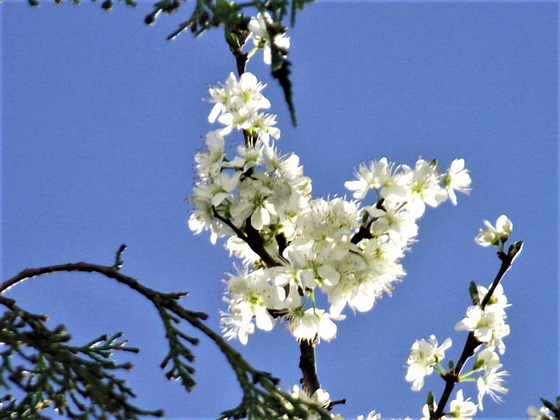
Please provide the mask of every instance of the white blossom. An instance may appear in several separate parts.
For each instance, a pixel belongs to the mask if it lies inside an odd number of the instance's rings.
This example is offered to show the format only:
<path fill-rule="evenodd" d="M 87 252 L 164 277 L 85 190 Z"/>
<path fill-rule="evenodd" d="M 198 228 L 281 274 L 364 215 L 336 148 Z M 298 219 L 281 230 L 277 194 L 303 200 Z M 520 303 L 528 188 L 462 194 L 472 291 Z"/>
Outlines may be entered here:
<path fill-rule="evenodd" d="M 340 320 L 344 319 L 344 316 L 338 316 L 334 317 L 322 310 L 312 308 L 308 308 L 305 312 L 299 309 L 291 312 L 289 316 L 289 327 L 290 331 L 298 341 L 306 339 L 305 340 L 311 341 L 318 337 L 328 341 L 335 337 L 337 329 L 336 324 L 330 319 Z"/>
<path fill-rule="evenodd" d="M 366 416 L 362 415 L 357 416 L 357 420 L 380 420 L 382 417 L 380 413 L 376 413 L 375 409 L 374 411 L 370 411 Z"/>
<path fill-rule="evenodd" d="M 207 147 L 207 151 L 199 152 L 195 155 L 195 160 L 197 164 L 197 170 L 201 179 L 211 178 L 214 176 L 218 175 L 224 163 L 225 153 L 224 149 L 225 141 L 219 130 L 209 132 L 206 136 L 205 143 Z"/>
<path fill-rule="evenodd" d="M 355 173 L 357 180 L 345 182 L 345 187 L 353 192 L 353 197 L 360 200 L 364 198 L 369 190 L 375 190 L 379 191 L 383 188 L 384 197 L 395 195 L 402 198 L 406 196 L 407 192 L 405 185 L 410 177 L 397 176 L 394 164 L 390 163 L 384 157 L 377 161 L 373 161 L 368 164 L 361 163 Z"/>
<path fill-rule="evenodd" d="M 486 343 L 489 349 L 497 348 L 502 354 L 505 350 L 505 346 L 502 339 L 510 333 L 509 325 L 505 324 L 506 315 L 505 308 L 509 305 L 501 287 L 496 287 L 496 293 L 483 310 L 480 305 L 474 305 L 467 308 L 466 316 L 455 325 L 455 330 L 460 331 L 465 330 L 474 332 L 474 336 L 482 343 Z M 485 288 L 478 286 L 479 299 L 482 299 L 487 292 Z"/>
<path fill-rule="evenodd" d="M 472 370 L 479 370 L 483 369 L 484 370 L 497 369 L 502 366 L 500 362 L 499 356 L 496 352 L 492 350 L 487 347 L 485 347 L 481 352 L 477 354 L 475 362 Z"/>
<path fill-rule="evenodd" d="M 244 345 L 247 341 L 247 335 L 253 333 L 252 320 L 255 319 L 256 327 L 269 332 L 274 326 L 274 320 L 267 309 L 282 307 L 285 296 L 284 289 L 270 283 L 268 273 L 263 268 L 249 273 L 241 271 L 236 275 L 230 274 L 227 284 L 228 290 L 230 296 L 228 312 L 222 314 L 222 320 L 223 332 L 228 339 L 238 337 Z"/>
<path fill-rule="evenodd" d="M 465 400 L 463 396 L 463 390 L 458 390 L 455 399 L 451 401 L 450 406 L 450 410 L 451 410 L 449 414 L 451 418 L 455 418 L 463 420 L 469 420 L 475 416 L 477 411 L 477 406 L 468 398 Z"/>
<path fill-rule="evenodd" d="M 493 226 L 489 221 L 485 220 L 484 223 L 486 227 L 485 229 L 480 229 L 475 239 L 478 244 L 485 247 L 492 245 L 497 245 L 501 242 L 505 242 L 508 238 L 512 231 L 513 225 L 506 215 L 501 215 L 496 222 L 496 227 Z"/>
<path fill-rule="evenodd" d="M 444 359 L 445 355 L 445 350 L 452 346 L 452 340 L 448 337 L 440 347 L 435 335 L 430 335 L 429 342 L 423 339 L 416 340 L 411 349 L 411 353 L 407 361 L 408 369 L 405 379 L 412 383 L 412 390 L 418 391 L 424 386 L 424 377 L 431 374 L 434 370 L 434 366 Z"/>
<path fill-rule="evenodd" d="M 407 206 L 408 210 L 416 219 L 424 214 L 426 204 L 432 207 L 436 207 L 448 198 L 447 192 L 440 183 L 439 174 L 439 169 L 435 163 L 419 159 L 413 169 L 403 165 L 404 174 L 412 174 L 408 183 L 409 193 L 407 200 Z"/>
<path fill-rule="evenodd" d="M 245 73 L 238 79 L 232 72 L 225 82 L 209 88 L 210 101 L 214 104 L 208 118 L 209 122 L 222 124 L 224 128 L 211 131 L 205 137 L 205 149 L 195 154 L 197 179 L 191 199 L 194 209 L 187 224 L 195 233 L 210 230 L 212 244 L 220 237 L 226 237 L 225 246 L 231 256 L 240 259 L 242 270 L 228 278 L 225 300 L 229 307 L 221 316 L 223 334 L 229 339 L 236 338 L 245 344 L 256 328 L 268 331 L 278 322 L 286 322 L 289 330 L 296 339 L 333 339 L 338 329 L 334 321 L 344 319 L 343 310 L 347 305 L 352 311 L 367 312 L 385 294 L 391 294 L 394 287 L 405 275 L 401 260 L 418 233 L 416 220 L 424 211 L 425 205 L 436 206 L 449 196 L 455 203 L 455 191 L 468 192 L 470 179 L 462 159 L 455 160 L 444 175 L 436 164 L 419 159 L 414 168 L 389 162 L 386 158 L 360 165 L 355 174 L 357 179 L 345 184 L 356 200 L 363 200 L 371 189 L 375 194 L 373 206 L 340 197 L 313 199 L 311 181 L 304 173 L 297 154 L 280 155 L 274 143 L 281 133 L 276 127 L 276 115 L 261 112 L 271 106 L 262 92 L 265 86 L 251 73 Z M 249 24 L 258 48 L 270 46 L 267 15 L 260 15 Z M 493 329 L 488 345 L 503 351 L 502 337 L 508 334 L 505 323 Z M 234 148 L 226 147 L 226 138 L 234 129 L 243 131 L 247 144 Z M 431 366 L 413 366 L 408 369 L 417 387 Z M 330 308 L 323 309 L 315 298 L 320 293 L 326 296 Z M 272 40 L 281 48 L 287 47 L 286 39 L 281 35 Z M 506 307 L 500 300 L 489 302 L 488 308 Z M 441 346 L 441 358 L 446 347 Z M 484 335 L 482 325 L 477 329 Z"/>
<path fill-rule="evenodd" d="M 527 419 L 532 420 L 552 420 L 552 418 L 551 413 L 549 409 L 543 406 L 540 408 L 531 405 L 527 409 Z"/>
<path fill-rule="evenodd" d="M 458 204 L 455 192 L 456 191 L 466 194 L 470 194 L 471 179 L 468 171 L 463 164 L 465 164 L 464 159 L 455 159 L 446 173 L 443 178 L 443 183 L 445 184 L 450 201 L 454 205 Z"/>
<path fill-rule="evenodd" d="M 208 118 L 209 122 L 217 121 L 226 126 L 221 132 L 225 134 L 229 133 L 233 128 L 241 129 L 256 130 L 255 124 L 258 118 L 260 127 L 264 124 L 262 117 L 258 117 L 257 110 L 270 108 L 270 102 L 261 92 L 266 85 L 260 83 L 254 75 L 249 72 L 244 72 L 237 81 L 237 77 L 231 72 L 225 83 L 209 89 L 210 97 L 210 101 L 215 104 Z"/>
<path fill-rule="evenodd" d="M 497 403 L 501 403 L 503 399 L 499 394 L 504 394 L 508 392 L 508 390 L 504 385 L 504 376 L 508 376 L 510 373 L 504 370 L 500 372 L 498 369 L 492 368 L 486 372 L 477 379 L 478 397 L 478 406 L 481 411 L 483 410 L 483 406 L 482 401 L 484 396 L 487 394 Z"/>
<path fill-rule="evenodd" d="M 254 41 L 255 45 L 264 48 L 264 53 L 263 57 L 265 64 L 270 65 L 271 63 L 271 43 L 269 34 L 267 28 L 267 22 L 270 26 L 273 23 L 270 15 L 267 11 L 263 13 L 258 13 L 256 17 L 252 17 L 249 23 L 248 27 L 254 37 Z M 290 40 L 288 36 L 282 33 L 281 33 L 274 36 L 273 44 L 285 54 L 287 54 L 290 44 Z"/>

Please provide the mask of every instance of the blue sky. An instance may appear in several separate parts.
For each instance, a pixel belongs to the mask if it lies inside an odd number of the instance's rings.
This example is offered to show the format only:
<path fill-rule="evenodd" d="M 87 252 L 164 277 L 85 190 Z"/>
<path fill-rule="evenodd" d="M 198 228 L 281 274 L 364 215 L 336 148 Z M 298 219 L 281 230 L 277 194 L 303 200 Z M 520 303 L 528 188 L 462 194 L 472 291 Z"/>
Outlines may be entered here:
<path fill-rule="evenodd" d="M 350 314 L 339 326 L 337 340 L 319 345 L 317 356 L 320 381 L 334 399 L 348 399 L 338 410 L 349 418 L 375 409 L 386 417 L 420 416 L 428 389 L 440 396 L 444 381 L 430 376 L 423 391 L 413 392 L 404 378 L 406 360 L 413 340 L 435 334 L 441 341 L 450 336 L 455 343 L 446 355 L 457 361 L 466 335 L 452 331 L 469 304 L 468 282 L 490 283 L 500 265 L 493 251 L 476 246 L 473 239 L 484 219 L 492 221 L 505 212 L 514 223 L 513 239 L 525 241 L 524 251 L 504 280 L 504 287 L 511 304 L 508 319 L 511 328 L 503 361 L 510 390 L 502 406 L 487 400 L 479 417 L 523 418 L 528 405 L 558 396 L 558 251 L 557 243 L 558 145 L 558 7 L 554 2 L 494 3 L 423 2 L 419 3 L 332 2 L 307 6 L 291 34 L 294 96 L 300 126 L 292 128 L 282 94 L 258 56 L 247 67 L 269 84 L 264 93 L 271 101 L 282 131 L 279 148 L 299 154 L 316 196 L 345 195 L 344 185 L 361 160 L 385 158 L 412 165 L 420 155 L 447 167 L 454 158 L 463 157 L 473 176 L 473 193 L 459 197 L 459 205 L 430 209 L 419 222 L 419 240 L 403 261 L 408 276 L 368 314 Z M 224 80 L 235 67 L 219 29 L 194 40 L 187 33 L 172 43 L 164 40 L 182 18 L 162 16 L 154 27 L 146 27 L 142 20 L 152 7 L 144 2 L 135 10 L 117 4 L 109 14 L 95 4 L 30 7 L 12 2 L 0 4 L 2 16 L 2 201 L 2 271 L 4 280 L 25 268 L 82 260 L 110 265 L 121 242 L 128 244 L 123 272 L 151 287 L 165 291 L 189 290 L 186 307 L 210 313 L 210 326 L 218 327 L 223 274 L 233 268 L 221 245 L 212 247 L 207 235 L 193 236 L 185 225 L 190 209 L 185 200 L 192 192 L 194 155 L 208 129 L 207 85 Z M 223 357 L 204 339 L 197 351 L 197 388 L 187 395 L 178 384 L 167 381 L 158 366 L 166 351 L 159 319 L 148 303 L 111 281 L 92 275 L 67 274 L 31 280 L 8 293 L 30 311 L 50 314 L 52 324 L 64 323 L 80 343 L 102 334 L 120 330 L 142 353 L 131 358 L 137 368 L 129 377 L 143 407 L 164 408 L 170 418 L 214 418 L 223 410 L 237 406 L 241 395 Z M 278 327 L 271 333 L 257 332 L 246 346 L 235 344 L 255 367 L 275 373 L 287 390 L 299 380 L 297 343 Z M 464 384 L 464 395 L 476 398 L 475 384 Z"/>

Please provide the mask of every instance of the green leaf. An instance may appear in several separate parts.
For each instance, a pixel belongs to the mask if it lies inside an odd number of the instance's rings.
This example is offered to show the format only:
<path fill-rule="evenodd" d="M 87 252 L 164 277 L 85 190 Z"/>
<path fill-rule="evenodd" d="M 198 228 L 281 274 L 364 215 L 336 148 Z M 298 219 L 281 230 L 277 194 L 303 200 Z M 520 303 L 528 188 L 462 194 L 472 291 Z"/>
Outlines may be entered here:
<path fill-rule="evenodd" d="M 540 398 L 541 401 L 545 407 L 552 411 L 554 411 L 556 408 L 551 402 L 543 398 Z"/>
<path fill-rule="evenodd" d="M 293 126 L 296 127 L 297 125 L 297 119 L 295 107 L 293 100 L 292 84 L 289 77 L 291 73 L 290 68 L 291 63 L 286 59 L 282 59 L 280 66 L 276 70 L 272 69 L 272 76 L 277 79 L 283 91 L 286 102 L 288 106 Z"/>
<path fill-rule="evenodd" d="M 478 291 L 476 283 L 473 281 L 471 281 L 469 285 L 469 290 L 473 305 L 479 305 L 480 301 L 480 296 L 478 295 Z"/>
<path fill-rule="evenodd" d="M 237 21 L 238 14 L 239 8 L 235 2 L 229 2 L 226 0 L 217 0 L 214 10 L 215 18 L 226 25 L 226 27 L 233 27 Z"/>
<path fill-rule="evenodd" d="M 517 241 L 510 245 L 508 252 L 508 259 L 509 257 L 511 264 L 515 260 L 520 253 L 521 253 L 523 245 L 523 241 Z"/>
<path fill-rule="evenodd" d="M 426 403 L 430 406 L 432 406 L 434 403 L 435 399 L 433 394 L 430 390 L 429 392 L 426 401 Z"/>

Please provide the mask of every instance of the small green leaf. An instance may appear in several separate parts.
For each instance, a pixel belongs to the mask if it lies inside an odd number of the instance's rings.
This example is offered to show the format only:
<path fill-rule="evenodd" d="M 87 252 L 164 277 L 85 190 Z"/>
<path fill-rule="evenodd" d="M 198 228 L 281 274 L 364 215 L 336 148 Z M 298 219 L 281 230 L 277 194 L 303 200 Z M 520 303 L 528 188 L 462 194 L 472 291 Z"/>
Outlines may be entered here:
<path fill-rule="evenodd" d="M 479 305 L 480 301 L 480 298 L 478 294 L 478 291 L 476 283 L 473 281 L 471 281 L 469 286 L 469 290 L 473 305 Z"/>
<path fill-rule="evenodd" d="M 435 400 L 434 397 L 433 393 L 430 391 L 429 391 L 426 402 L 429 406 L 433 405 Z"/>
<path fill-rule="evenodd" d="M 547 400 L 543 398 L 540 398 L 544 406 L 550 410 L 553 411 L 557 408 L 552 404 L 552 403 Z"/>
<path fill-rule="evenodd" d="M 225 23 L 226 27 L 230 27 L 234 26 L 237 19 L 238 13 L 238 5 L 234 2 L 229 2 L 226 0 L 217 0 L 214 11 L 216 17 L 219 21 Z"/>
<path fill-rule="evenodd" d="M 510 245 L 508 252 L 508 257 L 512 264 L 515 259 L 521 253 L 523 245 L 523 241 L 517 241 Z"/>
<path fill-rule="evenodd" d="M 285 99 L 287 103 L 292 121 L 293 126 L 296 127 L 297 125 L 297 119 L 296 112 L 293 100 L 292 84 L 289 77 L 291 73 L 289 67 L 291 64 L 287 59 L 283 59 L 277 69 L 272 71 L 272 76 L 277 79 L 279 83 L 283 90 Z M 274 67 L 274 61 L 273 63 L 273 69 Z"/>

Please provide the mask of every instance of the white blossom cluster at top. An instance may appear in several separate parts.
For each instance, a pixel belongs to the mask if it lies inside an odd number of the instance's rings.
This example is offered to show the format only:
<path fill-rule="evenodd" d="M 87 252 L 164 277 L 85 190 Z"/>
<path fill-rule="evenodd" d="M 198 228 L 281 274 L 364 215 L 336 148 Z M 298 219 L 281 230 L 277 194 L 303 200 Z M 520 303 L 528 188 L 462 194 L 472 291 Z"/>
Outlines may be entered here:
<path fill-rule="evenodd" d="M 281 137 L 276 124 L 276 115 L 263 112 L 272 106 L 262 92 L 264 86 L 252 73 L 245 73 L 238 79 L 232 72 L 225 82 L 209 89 L 210 100 L 214 105 L 208 118 L 210 123 L 220 123 L 221 127 L 206 134 L 206 149 L 195 154 L 197 179 L 191 201 L 195 209 L 189 220 L 189 228 L 197 234 L 208 229 L 213 244 L 219 238 L 226 237 L 225 246 L 240 262 L 225 281 L 228 310 L 222 312 L 222 331 L 225 337 L 246 344 L 255 327 L 268 332 L 281 322 L 296 339 L 315 342 L 334 338 L 345 307 L 361 312 L 369 311 L 384 293 L 390 294 L 395 284 L 404 277 L 405 272 L 400 262 L 419 231 L 416 222 L 423 214 L 427 206 L 436 207 L 447 200 L 457 205 L 456 192 L 470 193 L 471 179 L 462 159 L 455 159 L 445 172 L 434 161 L 418 160 L 413 167 L 392 163 L 385 158 L 360 164 L 355 173 L 355 179 L 345 183 L 353 198 L 313 198 L 311 180 L 305 176 L 298 156 L 293 153 L 281 155 L 273 142 Z M 480 344 L 471 371 L 461 375 L 461 381 L 477 381 L 478 404 L 465 397 L 461 388 L 443 418 L 470 419 L 483 409 L 483 397 L 488 395 L 498 403 L 507 391 L 503 378 L 510 374 L 501 368 L 500 355 L 506 350 L 502 339 L 509 334 L 505 310 L 509 305 L 501 284 L 496 287 L 491 298 L 483 307 L 480 303 L 489 290 L 478 284 L 475 291 L 480 300 L 468 308 L 465 318 L 456 324 L 455 329 L 469 331 Z M 425 377 L 436 371 L 443 377 L 446 373 L 441 363 L 452 342 L 448 337 L 441 346 L 432 334 L 428 340 L 416 340 L 411 349 L 406 377 L 416 392 L 423 387 Z M 264 49 L 264 63 L 271 65 L 271 43 L 267 26 L 273 24 L 270 15 L 260 13 L 250 20 L 248 29 L 256 47 L 246 55 L 250 58 L 257 49 Z M 493 227 L 487 220 L 475 239 L 482 246 L 497 246 L 501 252 L 512 230 L 512 222 L 503 214 Z M 291 394 L 328 408 L 330 396 L 324 389 L 318 389 L 311 397 L 296 385 Z M 244 145 L 237 146 L 235 156 L 227 156 L 225 138 L 236 130 L 243 133 Z M 285 34 L 277 34 L 272 42 L 286 54 L 291 42 Z M 547 408 L 529 407 L 528 417 L 549 420 Z M 429 419 L 438 406 L 434 403 L 423 407 L 423 419 Z M 381 416 L 373 411 L 357 419 L 377 420 Z M 327 306 L 319 304 L 318 293 L 326 295 Z M 309 418 L 319 418 L 313 412 Z"/>
<path fill-rule="evenodd" d="M 304 176 L 299 157 L 293 153 L 281 156 L 274 143 L 281 133 L 275 126 L 276 116 L 261 112 L 271 106 L 262 93 L 263 86 L 252 73 L 244 73 L 238 80 L 232 73 L 223 84 L 210 88 L 210 100 L 214 105 L 208 121 L 221 123 L 222 127 L 206 134 L 206 149 L 195 155 L 198 177 L 191 200 L 195 208 L 188 225 L 196 234 L 209 229 L 212 243 L 222 236 L 228 238 L 224 246 L 242 262 L 227 280 L 227 296 L 228 310 L 222 314 L 223 332 L 227 338 L 238 338 L 244 345 L 256 327 L 269 332 L 278 322 L 285 322 L 289 330 L 297 340 L 333 339 L 337 329 L 335 321 L 344 319 L 343 310 L 347 305 L 357 312 L 369 311 L 384 293 L 390 294 L 393 287 L 405 274 L 400 261 L 417 232 L 416 220 L 424 213 L 426 205 L 435 207 L 448 199 L 456 205 L 456 191 L 469 192 L 471 180 L 462 159 L 454 160 L 449 169 L 443 172 L 435 161 L 418 160 L 414 167 L 389 163 L 387 159 L 361 164 L 356 172 L 356 179 L 344 184 L 353 194 L 353 199 L 337 197 L 326 199 L 312 197 L 311 180 Z M 235 156 L 226 156 L 225 138 L 234 130 L 242 131 L 246 144 L 237 147 Z M 316 298 L 318 292 L 326 294 L 329 304 L 327 308 L 320 308 Z"/>

